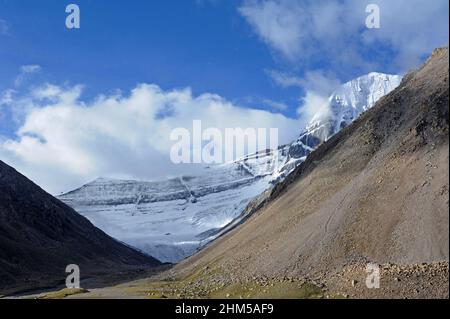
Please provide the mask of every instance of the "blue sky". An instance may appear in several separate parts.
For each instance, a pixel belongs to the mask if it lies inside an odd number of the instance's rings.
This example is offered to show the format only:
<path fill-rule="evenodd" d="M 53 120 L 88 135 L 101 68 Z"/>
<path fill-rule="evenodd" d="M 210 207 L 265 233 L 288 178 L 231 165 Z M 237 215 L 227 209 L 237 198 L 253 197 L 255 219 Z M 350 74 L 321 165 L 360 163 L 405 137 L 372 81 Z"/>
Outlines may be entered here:
<path fill-rule="evenodd" d="M 8 22 L 10 35 L 1 37 L 0 48 L 0 89 L 6 89 L 14 80 L 21 65 L 39 64 L 43 72 L 29 81 L 43 80 L 54 83 L 85 84 L 85 97 L 89 98 L 101 92 L 108 93 L 118 88 L 125 91 L 131 89 L 138 83 L 156 83 L 164 88 L 191 87 L 194 94 L 213 92 L 244 105 L 265 108 L 259 99 L 268 98 L 295 104 L 298 93 L 279 89 L 266 75 L 264 69 L 273 67 L 275 63 L 268 48 L 252 34 L 251 29 L 237 11 L 238 1 L 203 2 L 191 1 L 126 1 L 94 1 L 84 0 L 76 1 L 81 10 L 81 27 L 78 31 L 65 29 L 65 1 L 10 1 L 0 0 L 0 17 Z"/>
<path fill-rule="evenodd" d="M 164 88 L 191 87 L 194 94 L 213 92 L 243 106 L 270 109 L 263 101 L 270 100 L 286 104 L 290 107 L 282 112 L 294 117 L 299 95 L 303 92 L 302 88 L 279 88 L 267 74 L 267 70 L 276 69 L 302 76 L 309 70 L 329 70 L 341 81 L 346 81 L 367 72 L 378 71 L 389 73 L 404 72 L 403 68 L 391 63 L 396 49 L 389 45 L 357 46 L 364 58 L 376 62 L 375 70 L 367 66 L 354 66 L 344 65 L 333 70 L 327 56 L 319 53 L 304 66 L 302 61 L 289 61 L 266 45 L 254 31 L 239 10 L 247 1 L 231 0 L 185 0 L 152 1 L 136 0 L 128 1 L 82 0 L 72 1 L 81 7 L 82 28 L 78 30 L 68 30 L 65 26 L 65 6 L 71 2 L 63 1 L 0 0 L 0 18 L 8 24 L 8 36 L 0 37 L 0 91 L 10 87 L 21 65 L 36 64 L 42 67 L 42 73 L 32 79 L 54 83 L 85 84 L 84 98 L 90 98 L 101 92 L 108 93 L 118 88 L 125 91 L 132 88 L 138 83 L 156 83 Z M 358 23 L 363 27 L 365 14 L 362 8 Z M 309 1 L 293 1 L 299 3 Z"/>
<path fill-rule="evenodd" d="M 46 189 L 55 192 L 72 188 L 99 176 L 153 179 L 180 173 L 177 167 L 160 164 L 167 161 L 167 138 L 171 128 L 178 126 L 188 127 L 193 119 L 200 119 L 207 125 L 222 128 L 248 125 L 279 128 L 281 142 L 286 142 L 298 135 L 308 119 L 301 116 L 303 108 L 315 108 L 308 104 L 308 96 L 326 97 L 340 84 L 372 71 L 395 74 L 401 74 L 421 64 L 436 46 L 448 45 L 448 0 L 382 0 L 372 1 L 350 0 L 137 0 L 121 1 L 91 0 L 56 1 L 48 0 L 0 0 L 0 158 L 17 168 Z M 81 29 L 67 30 L 65 6 L 75 2 L 81 9 Z M 365 8 L 368 3 L 376 3 L 380 7 L 381 29 L 368 29 L 365 24 L 367 15 Z"/>

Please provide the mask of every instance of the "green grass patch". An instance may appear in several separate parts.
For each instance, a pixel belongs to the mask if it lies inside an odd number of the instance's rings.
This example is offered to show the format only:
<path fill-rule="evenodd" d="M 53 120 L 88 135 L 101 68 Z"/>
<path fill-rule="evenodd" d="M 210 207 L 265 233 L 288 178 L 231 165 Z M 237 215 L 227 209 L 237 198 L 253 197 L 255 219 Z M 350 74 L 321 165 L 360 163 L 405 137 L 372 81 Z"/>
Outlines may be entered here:
<path fill-rule="evenodd" d="M 223 299 L 227 298 L 232 299 L 306 299 L 323 297 L 323 293 L 320 288 L 311 284 L 302 284 L 298 282 L 269 282 L 264 285 L 259 285 L 255 283 L 235 284 L 230 285 L 211 294 L 209 298 L 216 299 Z"/>
<path fill-rule="evenodd" d="M 81 288 L 66 288 L 59 291 L 48 293 L 37 298 L 40 299 L 62 299 L 69 296 L 74 295 L 81 294 L 89 292 L 88 290 Z"/>

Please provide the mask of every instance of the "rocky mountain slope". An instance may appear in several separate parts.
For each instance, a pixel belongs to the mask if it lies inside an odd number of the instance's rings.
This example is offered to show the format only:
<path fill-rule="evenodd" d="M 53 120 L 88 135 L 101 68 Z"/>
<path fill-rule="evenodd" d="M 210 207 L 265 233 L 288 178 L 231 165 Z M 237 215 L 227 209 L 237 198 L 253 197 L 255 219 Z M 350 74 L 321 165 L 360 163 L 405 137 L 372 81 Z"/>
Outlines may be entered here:
<path fill-rule="evenodd" d="M 162 261 L 177 262 L 193 253 L 234 225 L 239 223 L 244 216 L 243 211 L 250 201 L 280 181 L 305 159 L 307 155 L 321 143 L 349 124 L 362 113 L 374 105 L 376 101 L 400 85 L 401 76 L 371 73 L 346 83 L 329 98 L 329 112 L 318 114 L 295 142 L 289 145 L 281 146 L 277 152 L 252 154 L 233 163 L 206 168 L 204 174 L 196 176 L 188 176 L 153 182 L 128 181 L 105 179 L 98 179 L 58 198 L 63 201 L 90 220 L 94 224 L 113 237 L 140 249 Z"/>
<path fill-rule="evenodd" d="M 65 204 L 48 194 L 25 177 L 4 163 L 0 160 L 0 295 L 19 290 L 50 286 L 64 282 L 67 275 L 65 271 L 67 264 L 79 264 L 82 278 L 104 275 L 113 276 L 122 271 L 132 271 L 160 265 L 159 261 L 134 250 L 116 241 L 95 227 L 86 219 Z"/>
<path fill-rule="evenodd" d="M 436 50 L 424 66 L 406 76 L 399 88 L 381 99 L 375 106 L 320 146 L 289 176 L 259 200 L 259 208 L 246 221 L 211 244 L 199 253 L 180 263 L 168 276 L 180 279 L 199 273 L 196 287 L 186 288 L 187 292 L 197 290 L 207 295 L 218 287 L 225 287 L 248 281 L 252 282 L 296 281 L 306 277 L 325 289 L 344 291 L 351 297 L 448 297 L 449 221 L 449 61 L 448 48 Z M 369 290 L 364 283 L 366 263 L 383 264 L 380 289 Z"/>

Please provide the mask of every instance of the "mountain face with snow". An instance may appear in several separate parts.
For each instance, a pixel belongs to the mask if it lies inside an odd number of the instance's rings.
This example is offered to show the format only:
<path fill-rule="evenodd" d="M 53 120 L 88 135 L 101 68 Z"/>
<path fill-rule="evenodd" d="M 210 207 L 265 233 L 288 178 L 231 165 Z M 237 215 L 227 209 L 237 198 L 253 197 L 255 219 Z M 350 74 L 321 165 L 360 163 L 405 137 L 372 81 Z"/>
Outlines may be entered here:
<path fill-rule="evenodd" d="M 268 172 L 271 172 L 271 156 L 266 156 L 258 159 L 263 162 L 250 166 L 242 162 L 238 162 L 206 168 L 204 173 L 196 176 L 181 176 L 176 178 L 153 182 L 116 180 L 100 178 L 58 198 L 75 209 L 108 234 L 164 262 L 176 262 L 192 254 L 199 248 L 216 237 L 219 231 L 238 217 L 252 199 L 264 191 L 270 185 Z"/>
<path fill-rule="evenodd" d="M 327 108 L 316 114 L 311 120 L 304 131 L 300 135 L 297 140 L 290 145 L 287 158 L 288 160 L 280 175 L 285 176 L 295 168 L 299 161 L 302 162 L 306 156 L 314 150 L 318 145 L 327 140 L 342 129 L 348 125 L 361 114 L 371 108 L 378 100 L 392 91 L 400 85 L 402 77 L 398 75 L 390 75 L 373 72 L 355 79 L 342 85 L 329 97 Z"/>
<path fill-rule="evenodd" d="M 371 73 L 342 85 L 330 96 L 327 110 L 316 115 L 296 141 L 290 144 L 280 147 L 277 151 L 254 154 L 232 163 L 205 168 L 205 172 L 196 176 L 183 176 L 176 178 L 153 182 L 98 179 L 58 198 L 72 207 L 98 227 L 110 235 L 164 262 L 176 262 L 190 255 L 218 236 L 223 229 L 240 218 L 245 207 L 257 196 L 285 177 L 298 165 L 321 143 L 349 124 L 363 112 L 369 109 L 382 97 L 397 87 L 401 81 L 401 76 Z"/>

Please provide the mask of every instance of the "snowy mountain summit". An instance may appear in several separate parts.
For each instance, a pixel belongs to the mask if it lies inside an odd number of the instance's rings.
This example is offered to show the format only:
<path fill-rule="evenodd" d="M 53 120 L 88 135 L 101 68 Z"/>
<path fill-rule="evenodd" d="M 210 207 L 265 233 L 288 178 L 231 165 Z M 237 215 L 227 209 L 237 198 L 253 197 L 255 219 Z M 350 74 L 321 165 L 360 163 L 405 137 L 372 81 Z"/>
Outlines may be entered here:
<path fill-rule="evenodd" d="M 327 108 L 317 113 L 300 135 L 293 143 L 280 147 L 275 161 L 273 153 L 263 153 L 250 155 L 238 161 L 205 169 L 204 173 L 197 176 L 186 176 L 153 182 L 98 179 L 58 198 L 62 200 L 86 217 L 96 226 L 115 238 L 139 249 L 164 262 L 176 262 L 190 255 L 219 235 L 221 230 L 241 217 L 246 206 L 257 196 L 285 177 L 311 153 L 319 144 L 328 139 L 349 124 L 363 112 L 372 107 L 380 98 L 394 90 L 401 83 L 401 76 L 371 73 L 342 85 L 329 98 Z"/>
<path fill-rule="evenodd" d="M 382 97 L 398 87 L 403 77 L 396 75 L 390 75 L 373 72 L 346 83 L 339 88 L 330 96 L 328 112 L 325 114 L 318 114 L 313 117 L 306 130 L 310 132 L 314 132 L 320 128 L 325 126 L 328 130 L 323 130 L 316 136 L 325 140 L 349 124 L 362 113 L 366 111 L 370 108 Z"/>
<path fill-rule="evenodd" d="M 328 104 L 325 108 L 321 106 L 320 111 L 315 114 L 305 129 L 300 135 L 298 139 L 291 144 L 289 148 L 288 160 L 283 170 L 285 176 L 288 173 L 312 151 L 321 143 L 327 140 L 342 129 L 348 125 L 361 114 L 371 108 L 378 100 L 392 91 L 400 85 L 402 77 L 398 75 L 391 75 L 373 72 L 357 78 L 342 85 L 329 97 Z"/>

